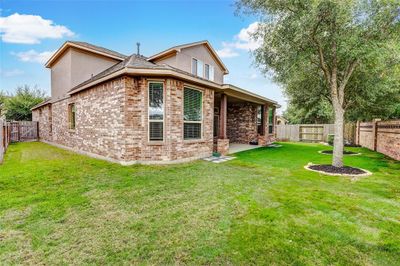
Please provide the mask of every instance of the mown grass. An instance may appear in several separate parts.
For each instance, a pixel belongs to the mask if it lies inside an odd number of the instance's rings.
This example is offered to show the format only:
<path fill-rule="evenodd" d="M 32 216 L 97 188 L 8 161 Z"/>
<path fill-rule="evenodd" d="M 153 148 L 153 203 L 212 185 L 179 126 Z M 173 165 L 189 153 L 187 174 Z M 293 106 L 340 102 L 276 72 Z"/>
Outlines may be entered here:
<path fill-rule="evenodd" d="M 355 180 L 345 177 L 327 176 L 305 170 L 303 166 L 308 163 L 329 163 L 331 156 L 316 152 L 327 148 L 317 144 L 283 143 L 281 148 L 262 148 L 237 154 L 238 159 L 222 164 L 216 164 L 200 161 L 184 164 L 164 166 L 137 166 L 126 167 L 82 156 L 41 143 L 19 143 L 10 146 L 0 170 L 0 264 L 268 264 L 323 265 L 327 264 L 346 265 L 397 265 L 400 260 L 400 164 L 381 155 L 364 149 L 354 148 L 350 150 L 362 152 L 361 156 L 345 156 L 345 164 L 370 170 L 374 175 Z"/>

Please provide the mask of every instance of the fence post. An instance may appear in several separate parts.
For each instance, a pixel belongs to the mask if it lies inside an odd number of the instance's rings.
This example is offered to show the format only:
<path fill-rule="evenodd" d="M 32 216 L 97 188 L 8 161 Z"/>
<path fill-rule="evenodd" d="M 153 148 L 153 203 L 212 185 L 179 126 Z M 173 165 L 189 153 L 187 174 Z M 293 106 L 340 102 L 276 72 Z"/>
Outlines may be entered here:
<path fill-rule="evenodd" d="M 36 122 L 37 138 L 38 142 L 39 140 L 39 122 Z"/>
<path fill-rule="evenodd" d="M 359 145 L 360 129 L 360 122 L 358 119 L 356 123 L 355 138 L 355 144 L 358 145 Z"/>
<path fill-rule="evenodd" d="M 377 149 L 377 136 L 378 130 L 377 126 L 378 128 L 378 122 L 382 119 L 373 119 L 372 123 L 373 123 L 372 133 L 373 137 L 373 147 L 374 149 L 372 150 L 376 151 Z"/>

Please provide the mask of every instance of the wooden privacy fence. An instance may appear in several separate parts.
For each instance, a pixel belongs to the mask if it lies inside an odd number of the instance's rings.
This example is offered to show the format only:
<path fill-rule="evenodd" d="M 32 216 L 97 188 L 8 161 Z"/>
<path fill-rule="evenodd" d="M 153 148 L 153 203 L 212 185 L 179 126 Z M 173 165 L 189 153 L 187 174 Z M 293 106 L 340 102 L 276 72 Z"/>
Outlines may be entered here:
<path fill-rule="evenodd" d="M 294 125 L 276 125 L 277 138 L 278 140 L 291 141 L 314 142 L 328 141 L 327 140 L 329 134 L 334 134 L 334 124 L 298 124 Z M 344 139 L 350 143 L 354 143 L 355 137 L 355 124 L 350 123 L 345 125 L 344 135 Z"/>
<path fill-rule="evenodd" d="M 3 158 L 9 144 L 11 140 L 10 136 L 11 134 L 11 129 L 10 124 L 0 119 L 0 164 L 3 160 Z"/>
<path fill-rule="evenodd" d="M 277 139 L 280 140 L 292 141 L 313 142 L 317 142 L 326 141 L 328 134 L 333 134 L 334 130 L 333 124 L 298 124 L 294 125 L 276 125 L 277 133 Z"/>
<path fill-rule="evenodd" d="M 39 137 L 38 132 L 38 122 L 34 121 L 19 121 L 15 122 L 10 122 L 11 130 L 11 141 L 15 142 L 22 141 L 31 141 L 38 140 Z"/>
<path fill-rule="evenodd" d="M 400 160 L 400 120 L 382 121 L 376 119 L 370 122 L 357 122 L 355 143 L 371 150 L 377 151 L 397 160 Z"/>

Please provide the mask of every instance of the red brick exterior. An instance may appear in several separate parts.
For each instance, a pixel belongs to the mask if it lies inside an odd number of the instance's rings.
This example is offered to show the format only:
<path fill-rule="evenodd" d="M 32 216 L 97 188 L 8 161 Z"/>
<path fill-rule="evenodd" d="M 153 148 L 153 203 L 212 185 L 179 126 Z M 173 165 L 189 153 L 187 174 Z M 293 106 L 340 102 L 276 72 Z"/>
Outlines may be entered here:
<path fill-rule="evenodd" d="M 48 141 L 52 141 L 52 108 L 51 103 L 47 105 L 43 106 L 38 110 L 33 111 L 32 114 L 32 120 L 35 121 L 39 121 L 39 139 L 42 140 Z"/>
<path fill-rule="evenodd" d="M 231 143 L 237 143 L 248 144 L 250 141 L 258 139 L 257 126 L 257 105 L 246 102 L 244 103 L 228 103 L 227 122 L 227 136 Z"/>
<path fill-rule="evenodd" d="M 164 100 L 165 109 L 164 130 L 164 142 L 149 142 L 148 137 L 148 115 L 147 88 L 149 79 L 142 77 L 130 77 L 126 76 L 111 80 L 87 90 L 77 93 L 66 99 L 51 104 L 52 112 L 52 134 L 46 134 L 49 132 L 48 115 L 44 115 L 46 106 L 37 109 L 33 111 L 34 120 L 39 121 L 39 129 L 43 140 L 68 147 L 76 151 L 97 155 L 124 163 L 145 162 L 157 162 L 180 161 L 210 156 L 213 148 L 213 116 L 214 90 L 195 87 L 203 92 L 203 135 L 201 140 L 187 141 L 183 139 L 183 86 L 194 87 L 174 79 L 157 79 L 164 82 L 165 93 Z M 76 126 L 74 130 L 69 129 L 68 120 L 68 106 L 71 102 L 76 104 Z"/>

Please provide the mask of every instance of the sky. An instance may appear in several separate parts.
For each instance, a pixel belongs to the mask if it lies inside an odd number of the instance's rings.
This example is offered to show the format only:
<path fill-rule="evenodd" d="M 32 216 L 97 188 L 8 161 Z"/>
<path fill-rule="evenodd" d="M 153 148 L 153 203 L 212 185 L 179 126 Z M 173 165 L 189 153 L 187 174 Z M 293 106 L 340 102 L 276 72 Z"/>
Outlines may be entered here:
<path fill-rule="evenodd" d="M 175 45 L 203 40 L 208 40 L 218 53 L 230 72 L 225 78 L 225 82 L 235 85 L 279 102 L 282 106 L 278 113 L 286 109 L 286 102 L 279 86 L 272 81 L 270 77 L 265 77 L 254 65 L 254 58 L 251 52 L 261 44 L 249 38 L 249 34 L 257 28 L 257 18 L 246 15 L 235 15 L 234 1 L 223 0 L 209 1 L 204 0 L 190 1 L 137 1 L 119 0 L 115 1 L 81 0 L 60 1 L 56 0 L 36 1 L 0 0 L 0 90 L 12 93 L 17 86 L 27 84 L 31 86 L 36 85 L 50 95 L 50 72 L 44 65 L 48 58 L 67 40 L 85 41 L 97 45 L 128 55 L 136 52 L 136 43 L 141 42 L 140 50 L 143 55 L 150 56 Z"/>

